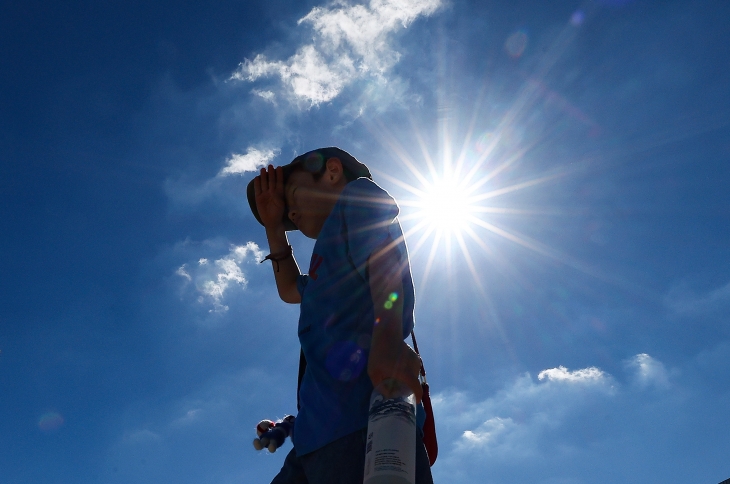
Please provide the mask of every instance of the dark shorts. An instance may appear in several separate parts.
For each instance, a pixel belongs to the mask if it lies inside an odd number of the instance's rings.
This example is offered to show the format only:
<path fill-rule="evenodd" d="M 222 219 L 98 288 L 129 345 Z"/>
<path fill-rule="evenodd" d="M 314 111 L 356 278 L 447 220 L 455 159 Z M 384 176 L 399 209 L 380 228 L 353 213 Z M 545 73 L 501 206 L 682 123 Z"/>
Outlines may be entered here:
<path fill-rule="evenodd" d="M 279 474 L 272 480 L 271 484 L 362 484 L 365 462 L 365 448 L 367 429 L 362 429 L 339 439 L 315 451 L 298 458 L 295 449 L 291 450 L 287 456 Z M 423 443 L 421 430 L 417 428 L 416 469 L 416 484 L 433 484 L 427 452 Z"/>

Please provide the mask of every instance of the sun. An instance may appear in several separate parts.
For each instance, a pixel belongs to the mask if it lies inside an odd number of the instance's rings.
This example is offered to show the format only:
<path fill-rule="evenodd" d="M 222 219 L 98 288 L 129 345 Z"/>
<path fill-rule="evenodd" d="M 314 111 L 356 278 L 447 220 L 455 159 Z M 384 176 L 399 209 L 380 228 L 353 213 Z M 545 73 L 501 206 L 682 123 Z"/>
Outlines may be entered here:
<path fill-rule="evenodd" d="M 571 174 L 571 170 L 565 167 L 552 168 L 537 172 L 521 172 L 521 162 L 540 140 L 529 141 L 517 127 L 513 116 L 509 116 L 498 128 L 476 136 L 473 125 L 459 143 L 445 125 L 442 130 L 443 136 L 435 147 L 416 128 L 412 132 L 407 146 L 381 125 L 368 125 L 371 131 L 402 168 L 400 172 L 374 170 L 375 174 L 401 191 L 397 196 L 400 211 L 398 218 L 402 225 L 410 256 L 425 262 L 419 286 L 427 286 L 431 271 L 440 271 L 444 263 L 450 277 L 458 277 L 455 272 L 466 268 L 478 290 L 484 291 L 481 265 L 487 260 L 509 270 L 509 263 L 500 256 L 503 244 L 515 244 L 540 255 L 588 273 L 591 269 L 581 262 L 514 228 L 512 222 L 523 223 L 531 218 L 549 216 L 557 211 L 549 206 L 531 204 L 520 193 L 533 192 L 528 198 L 534 198 L 534 190 L 545 183 L 552 183 Z M 420 155 L 414 152 L 413 146 L 420 148 Z"/>
<path fill-rule="evenodd" d="M 411 203 L 414 210 L 413 217 L 423 222 L 426 227 L 446 236 L 450 236 L 459 234 L 466 229 L 468 225 L 472 223 L 472 219 L 477 208 L 469 195 L 467 186 L 449 175 L 436 178 L 422 187 L 420 196 Z"/>

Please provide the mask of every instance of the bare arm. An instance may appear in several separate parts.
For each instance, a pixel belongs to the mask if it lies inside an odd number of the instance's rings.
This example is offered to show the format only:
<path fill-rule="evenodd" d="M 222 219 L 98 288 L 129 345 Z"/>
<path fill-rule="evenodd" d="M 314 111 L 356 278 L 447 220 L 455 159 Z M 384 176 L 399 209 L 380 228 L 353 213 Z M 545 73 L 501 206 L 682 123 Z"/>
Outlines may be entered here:
<path fill-rule="evenodd" d="M 422 399 L 422 388 L 418 380 L 418 375 L 420 368 L 420 358 L 403 340 L 402 316 L 403 312 L 403 286 L 401 276 L 401 264 L 394 249 L 385 249 L 372 255 L 368 261 L 370 288 L 374 306 L 375 320 L 368 364 L 368 374 L 375 387 L 389 377 L 405 383 L 414 393 L 418 402 Z"/>
<path fill-rule="evenodd" d="M 276 283 L 279 296 L 285 302 L 295 304 L 301 302 L 301 297 L 297 289 L 297 278 L 300 274 L 300 270 L 293 255 L 281 260 L 272 263 Z M 272 254 L 283 254 L 287 252 L 289 245 L 283 225 L 280 228 L 266 229 L 266 233 L 270 250 Z"/>
<path fill-rule="evenodd" d="M 284 199 L 284 192 L 283 171 L 281 167 L 274 169 L 273 165 L 269 165 L 268 170 L 263 168 L 254 181 L 254 186 L 257 208 L 265 229 L 271 255 L 287 254 L 289 246 L 285 230 L 282 221 L 286 207 Z M 300 274 L 299 268 L 293 255 L 272 263 L 278 292 L 281 299 L 288 303 L 301 303 L 301 297 L 296 287 L 297 278 Z"/>

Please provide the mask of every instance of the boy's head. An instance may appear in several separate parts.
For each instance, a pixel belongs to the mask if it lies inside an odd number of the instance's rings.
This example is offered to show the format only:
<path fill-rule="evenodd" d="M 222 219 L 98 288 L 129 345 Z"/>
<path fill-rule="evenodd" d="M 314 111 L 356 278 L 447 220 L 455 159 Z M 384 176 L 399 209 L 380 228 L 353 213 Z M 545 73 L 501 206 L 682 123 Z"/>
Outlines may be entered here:
<path fill-rule="evenodd" d="M 368 168 L 344 150 L 334 147 L 329 147 L 311 151 L 297 157 L 291 162 L 283 167 L 285 200 L 287 208 L 283 222 L 286 230 L 301 230 L 305 236 L 316 238 L 324 222 L 329 215 L 341 192 L 347 183 L 361 177 L 371 178 Z M 252 211 L 257 220 L 261 223 L 256 204 L 252 180 L 247 187 L 247 196 Z"/>

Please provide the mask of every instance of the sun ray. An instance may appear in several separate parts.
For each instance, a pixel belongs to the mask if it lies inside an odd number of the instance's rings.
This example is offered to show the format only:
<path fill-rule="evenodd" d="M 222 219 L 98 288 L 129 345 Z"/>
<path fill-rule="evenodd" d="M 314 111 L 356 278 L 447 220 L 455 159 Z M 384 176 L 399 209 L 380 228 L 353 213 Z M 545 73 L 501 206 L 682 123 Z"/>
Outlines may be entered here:
<path fill-rule="evenodd" d="M 401 145 L 382 125 L 378 124 L 378 126 L 368 125 L 370 131 L 378 138 L 379 138 L 381 143 L 388 148 L 390 152 L 394 153 L 398 159 L 422 185 L 427 185 L 428 181 L 417 167 L 410 157 L 407 150 L 401 146 Z"/>
<path fill-rule="evenodd" d="M 412 257 L 416 254 L 425 243 L 433 230 L 433 226 L 428 226 L 417 243 L 412 248 L 408 250 Z M 421 220 L 420 222 L 406 231 L 403 236 L 407 241 L 409 237 L 421 231 L 424 227 L 428 225 L 428 220 Z M 399 218 L 400 222 L 401 221 L 405 220 L 400 217 Z"/>
<path fill-rule="evenodd" d="M 476 271 L 475 264 L 467 247 L 463 238 L 463 235 L 459 233 L 456 236 L 457 241 L 461 249 L 468 267 L 471 273 L 473 278 L 476 285 L 479 289 L 482 294 L 485 294 L 485 289 Z"/>
<path fill-rule="evenodd" d="M 483 249 L 486 254 L 490 255 L 494 255 L 493 249 L 488 246 L 484 242 L 474 231 L 471 226 L 467 225 L 464 231 Z"/>
<path fill-rule="evenodd" d="M 565 176 L 564 172 L 560 172 L 524 182 L 498 189 L 475 196 L 471 199 L 474 201 L 481 201 L 501 195 L 537 185 Z"/>
<path fill-rule="evenodd" d="M 523 209 L 499 207 L 483 206 L 477 206 L 472 209 L 472 212 L 477 213 L 507 214 L 518 215 L 553 215 L 551 216 L 561 215 L 566 212 L 562 210 L 548 209 Z"/>
<path fill-rule="evenodd" d="M 530 240 L 523 236 L 515 235 L 499 227 L 475 217 L 471 218 L 472 223 L 480 226 L 504 238 L 520 245 L 542 255 L 552 258 L 556 258 L 551 251 L 547 250 L 538 243 Z"/>
<path fill-rule="evenodd" d="M 457 160 L 456 173 L 460 173 L 468 156 L 468 147 L 471 143 L 471 140 L 476 126 L 480 109 L 479 108 L 484 98 L 486 91 L 487 83 L 484 83 L 481 88 L 476 98 L 472 112 L 472 116 L 466 133 L 464 139 L 460 153 Z"/>
<path fill-rule="evenodd" d="M 440 243 L 441 236 L 440 232 L 437 232 L 434 238 L 434 241 L 431 248 L 424 271 L 423 278 L 421 282 L 421 287 L 419 287 L 419 291 L 423 290 L 427 284 L 430 273 L 435 257 L 437 251 Z"/>
<path fill-rule="evenodd" d="M 469 188 L 471 192 L 479 188 L 497 176 L 497 175 L 505 170 L 516 161 L 521 159 L 528 150 L 527 147 L 519 150 L 512 156 L 503 162 L 497 167 L 475 182 Z M 484 161 L 475 163 L 475 164 L 470 171 L 465 177 L 465 181 L 468 183 L 483 165 L 485 160 Z"/>
<path fill-rule="evenodd" d="M 398 186 L 405 189 L 418 197 L 422 197 L 425 196 L 425 192 L 422 190 L 417 188 L 410 184 L 379 170 L 372 170 L 380 179 L 381 177 Z"/>
<path fill-rule="evenodd" d="M 422 154 L 424 160 L 428 168 L 429 173 L 431 176 L 433 178 L 437 176 L 437 171 L 435 165 L 425 142 L 418 129 L 416 129 L 415 120 L 411 117 L 409 117 L 413 131 Z"/>

